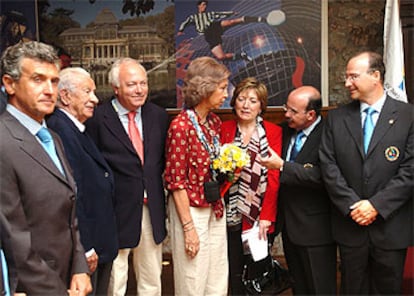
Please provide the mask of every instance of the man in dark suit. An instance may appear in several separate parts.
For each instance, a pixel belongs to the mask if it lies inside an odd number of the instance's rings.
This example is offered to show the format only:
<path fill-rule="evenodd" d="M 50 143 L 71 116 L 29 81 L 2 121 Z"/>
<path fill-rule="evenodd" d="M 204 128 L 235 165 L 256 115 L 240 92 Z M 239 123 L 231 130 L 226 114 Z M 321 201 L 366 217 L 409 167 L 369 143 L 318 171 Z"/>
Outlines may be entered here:
<path fill-rule="evenodd" d="M 48 130 L 43 117 L 52 112 L 55 106 L 57 96 L 58 72 L 57 57 L 51 46 L 37 42 L 18 43 L 6 49 L 1 60 L 2 81 L 9 96 L 8 104 L 4 113 L 0 115 L 0 169 L 2 173 L 0 191 L 1 211 L 10 225 L 10 238 L 14 256 L 18 279 L 17 292 L 25 292 L 29 295 L 67 295 L 68 291 L 77 295 L 85 295 L 92 290 L 83 248 L 80 242 L 75 211 L 75 183 L 59 137 Z M 56 148 L 44 149 L 41 138 L 45 135 L 51 135 L 47 143 Z"/>
<path fill-rule="evenodd" d="M 162 242 L 166 236 L 166 228 L 165 197 L 162 178 L 165 162 L 164 150 L 166 135 L 168 127 L 168 116 L 165 110 L 147 101 L 148 91 L 148 83 L 147 74 L 144 67 L 135 60 L 128 58 L 122 58 L 113 64 L 109 73 L 109 80 L 115 94 L 114 98 L 99 106 L 95 112 L 94 117 L 87 121 L 87 130 L 95 141 L 99 149 L 114 172 L 115 182 L 115 196 L 116 202 L 115 209 L 118 229 L 119 247 L 118 255 L 114 262 L 109 288 L 109 295 L 125 295 L 128 272 L 128 256 L 132 252 L 133 261 L 137 283 L 137 295 L 161 295 L 162 249 Z"/>
<path fill-rule="evenodd" d="M 95 95 L 95 84 L 88 72 L 81 68 L 69 68 L 60 71 L 59 75 L 60 79 L 58 87 L 59 95 L 56 109 L 47 119 L 47 125 L 59 134 L 64 146 L 66 155 L 72 168 L 77 188 L 76 215 L 78 219 L 82 245 L 85 249 L 89 270 L 92 275 L 93 295 L 106 295 L 112 267 L 112 263 L 118 252 L 118 244 L 114 206 L 114 184 L 112 171 L 93 141 L 85 131 L 84 121 L 93 116 L 94 109 L 98 103 L 98 99 Z"/>
<path fill-rule="evenodd" d="M 361 295 L 374 294 L 401 294 L 403 268 L 407 247 L 410 243 L 413 232 L 413 200 L 414 134 L 413 106 L 393 99 L 386 94 L 383 85 L 385 69 L 381 55 L 373 52 L 362 52 L 351 58 L 347 63 L 345 85 L 349 90 L 353 102 L 329 112 L 321 142 L 320 154 L 322 173 L 330 198 L 334 206 L 332 213 L 334 239 L 338 242 L 341 259 L 341 289 L 343 294 L 357 294 Z M 372 137 L 368 136 L 372 130 Z"/>
<path fill-rule="evenodd" d="M 320 165 L 318 152 L 323 126 L 323 121 L 320 115 L 321 105 L 321 97 L 319 91 L 311 86 L 303 86 L 294 90 L 289 94 L 285 108 L 285 114 L 286 122 L 282 125 L 283 131 L 283 147 L 281 157 L 272 152 L 271 157 L 263 162 L 272 162 L 272 168 L 281 170 L 276 231 L 282 231 L 283 247 L 289 270 L 293 278 L 293 293 L 299 295 L 336 295 L 336 246 L 333 240 L 330 220 L 331 208 L 330 201 L 321 179 Z"/>

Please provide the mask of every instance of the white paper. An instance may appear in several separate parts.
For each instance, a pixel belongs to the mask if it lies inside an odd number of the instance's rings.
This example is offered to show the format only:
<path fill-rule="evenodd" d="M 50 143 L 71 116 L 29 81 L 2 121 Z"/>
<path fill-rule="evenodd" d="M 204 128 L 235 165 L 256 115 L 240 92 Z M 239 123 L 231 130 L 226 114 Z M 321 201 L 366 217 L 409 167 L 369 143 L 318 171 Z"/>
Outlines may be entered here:
<path fill-rule="evenodd" d="M 247 244 L 249 248 L 251 254 L 254 261 L 258 261 L 263 259 L 267 257 L 268 255 L 268 244 L 267 239 L 259 239 L 259 228 L 258 223 L 257 224 L 256 222 L 252 228 L 242 232 L 242 242 Z"/>

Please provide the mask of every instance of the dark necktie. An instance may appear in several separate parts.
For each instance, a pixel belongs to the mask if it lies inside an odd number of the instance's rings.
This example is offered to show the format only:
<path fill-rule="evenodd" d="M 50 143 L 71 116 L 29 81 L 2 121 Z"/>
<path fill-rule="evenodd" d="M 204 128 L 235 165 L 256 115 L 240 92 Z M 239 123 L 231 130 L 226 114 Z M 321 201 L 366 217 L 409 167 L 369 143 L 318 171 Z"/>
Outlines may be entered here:
<path fill-rule="evenodd" d="M 296 161 L 295 160 L 302 147 L 303 137 L 305 137 L 306 136 L 303 131 L 299 131 L 296 136 L 294 144 L 291 150 L 290 158 L 290 162 Z"/>
<path fill-rule="evenodd" d="M 55 146 L 51 135 L 47 128 L 43 127 L 38 131 L 36 135 L 40 140 L 43 147 L 56 166 L 63 175 L 64 175 L 64 171 L 61 164 L 56 152 Z"/>
<path fill-rule="evenodd" d="M 370 107 L 369 107 L 364 110 L 365 114 L 366 112 L 366 117 L 364 122 L 363 131 L 364 150 L 365 154 L 367 153 L 370 141 L 375 127 L 372 116 L 375 112 L 376 114 L 376 110 Z"/>

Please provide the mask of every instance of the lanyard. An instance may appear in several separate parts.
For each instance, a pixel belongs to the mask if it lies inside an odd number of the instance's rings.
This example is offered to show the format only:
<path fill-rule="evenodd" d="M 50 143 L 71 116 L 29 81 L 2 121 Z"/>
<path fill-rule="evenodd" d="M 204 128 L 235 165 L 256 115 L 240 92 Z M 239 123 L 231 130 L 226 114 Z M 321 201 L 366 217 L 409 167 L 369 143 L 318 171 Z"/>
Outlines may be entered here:
<path fill-rule="evenodd" d="M 190 120 L 195 128 L 198 137 L 200 141 L 203 145 L 209 154 L 210 156 L 210 160 L 213 160 L 216 156 L 216 154 L 219 150 L 220 144 L 219 139 L 217 135 L 213 135 L 213 145 L 209 145 L 209 144 L 206 137 L 199 124 L 194 111 L 190 109 L 187 109 L 186 111 L 188 115 Z M 213 179 L 216 179 L 217 175 L 216 171 L 212 169 L 211 164 L 212 166 L 212 161 L 210 161 L 210 169 L 212 173 Z"/>

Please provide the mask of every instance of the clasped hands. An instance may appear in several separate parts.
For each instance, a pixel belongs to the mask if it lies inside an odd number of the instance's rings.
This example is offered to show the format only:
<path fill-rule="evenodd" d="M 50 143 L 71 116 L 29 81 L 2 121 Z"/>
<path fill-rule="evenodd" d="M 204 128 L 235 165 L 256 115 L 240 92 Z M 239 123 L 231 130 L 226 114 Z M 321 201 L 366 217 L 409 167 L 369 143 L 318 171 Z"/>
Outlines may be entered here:
<path fill-rule="evenodd" d="M 350 206 L 351 213 L 350 211 L 350 217 L 357 223 L 362 226 L 367 226 L 371 224 L 376 218 L 378 214 L 378 212 L 372 205 L 369 200 L 361 200 Z"/>

